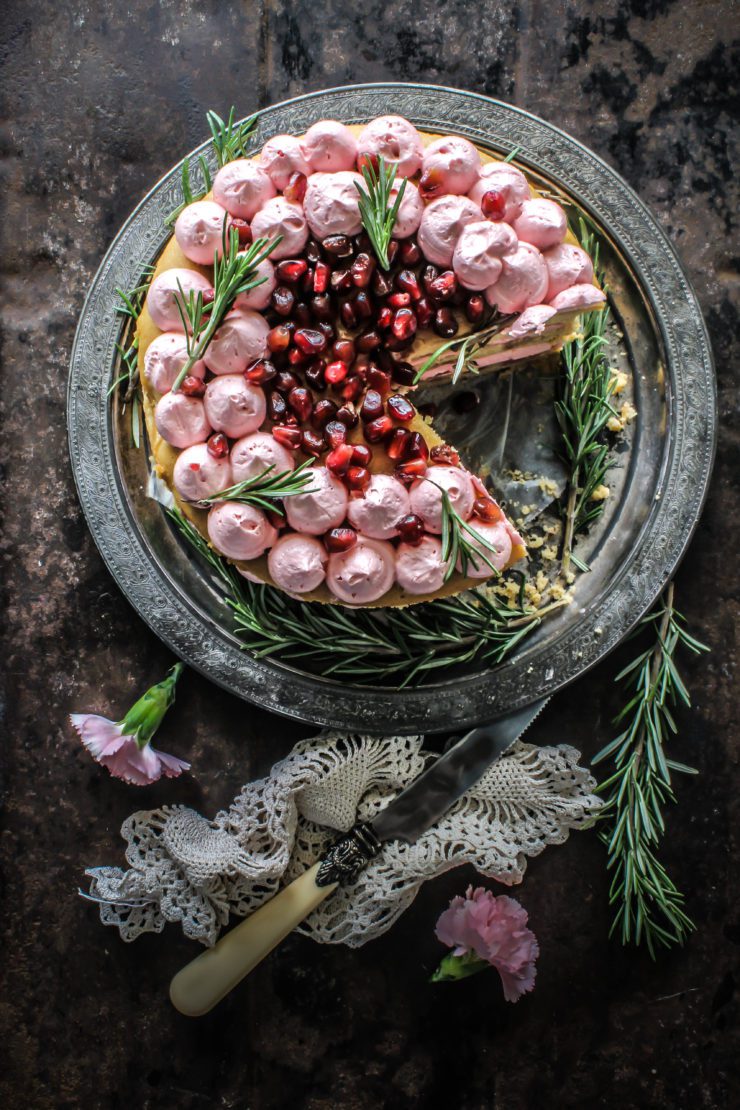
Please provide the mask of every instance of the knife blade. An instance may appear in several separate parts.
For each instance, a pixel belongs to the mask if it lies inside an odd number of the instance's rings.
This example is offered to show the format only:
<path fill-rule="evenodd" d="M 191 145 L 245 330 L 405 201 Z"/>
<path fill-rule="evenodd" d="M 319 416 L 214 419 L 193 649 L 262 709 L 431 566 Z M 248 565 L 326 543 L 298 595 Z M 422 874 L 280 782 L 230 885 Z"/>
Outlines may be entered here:
<path fill-rule="evenodd" d="M 519 738 L 549 700 L 545 700 L 470 731 L 436 759 L 370 822 L 358 824 L 330 847 L 324 857 L 190 963 L 173 977 L 169 994 L 175 1008 L 187 1016 L 200 1016 L 211 1010 L 229 992 L 342 882 L 351 882 L 368 862 L 380 852 L 383 842 L 395 839 L 412 842 L 434 824 Z"/>

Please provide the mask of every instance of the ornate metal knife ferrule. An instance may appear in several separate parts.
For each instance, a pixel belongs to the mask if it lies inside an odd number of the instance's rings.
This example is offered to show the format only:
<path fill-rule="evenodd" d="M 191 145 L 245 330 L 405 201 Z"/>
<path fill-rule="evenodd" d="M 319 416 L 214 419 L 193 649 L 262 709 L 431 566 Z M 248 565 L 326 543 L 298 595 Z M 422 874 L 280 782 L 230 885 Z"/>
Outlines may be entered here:
<path fill-rule="evenodd" d="M 322 860 L 316 879 L 316 884 L 321 887 L 336 883 L 343 884 L 353 882 L 361 871 L 380 851 L 381 843 L 370 826 L 359 822 L 347 833 L 334 842 Z"/>

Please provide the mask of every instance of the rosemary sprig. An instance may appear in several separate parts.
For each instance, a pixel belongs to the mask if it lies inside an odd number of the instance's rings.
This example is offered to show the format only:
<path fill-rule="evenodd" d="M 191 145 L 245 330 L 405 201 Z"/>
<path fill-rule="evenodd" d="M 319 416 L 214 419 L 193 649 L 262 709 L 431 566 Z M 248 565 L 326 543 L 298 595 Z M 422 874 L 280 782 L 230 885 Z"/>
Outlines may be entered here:
<path fill-rule="evenodd" d="M 362 223 L 370 239 L 379 262 L 383 269 L 389 270 L 388 249 L 398 212 L 406 188 L 407 178 L 403 179 L 394 203 L 390 205 L 390 196 L 395 176 L 394 167 L 386 165 L 385 160 L 380 156 L 377 169 L 369 162 L 365 162 L 362 167 L 362 173 L 367 189 L 355 184 L 359 194 L 359 207 Z"/>
<path fill-rule="evenodd" d="M 309 469 L 315 464 L 312 458 L 300 464 L 294 471 L 282 471 L 276 474 L 271 473 L 274 469 L 274 464 L 270 465 L 262 474 L 234 485 L 218 493 L 203 499 L 205 505 L 225 501 L 236 501 L 271 510 L 284 515 L 283 507 L 279 503 L 283 498 L 310 491 L 307 487 L 313 476 Z"/>
<path fill-rule="evenodd" d="M 564 509 L 564 528 L 562 554 L 562 571 L 567 572 L 571 561 L 574 537 L 596 519 L 604 509 L 604 501 L 591 499 L 611 466 L 606 430 L 607 421 L 616 414 L 610 400 L 614 387 L 614 379 L 605 351 L 607 345 L 606 330 L 609 318 L 608 306 L 600 311 L 589 313 L 584 320 L 581 335 L 566 345 L 563 351 L 564 379 L 561 397 L 555 404 L 556 415 L 562 433 L 564 458 L 570 470 L 567 496 Z M 595 271 L 603 285 L 604 276 L 599 271 L 598 246 L 593 235 L 580 220 L 580 237 L 583 248 L 592 258 Z M 585 566 L 578 562 L 580 570 Z"/>
<path fill-rule="evenodd" d="M 441 535 L 442 551 L 442 558 L 446 565 L 446 569 L 444 581 L 448 581 L 456 569 L 459 559 L 461 575 L 467 576 L 469 564 L 478 569 L 480 559 L 490 568 L 492 573 L 498 576 L 499 572 L 485 552 L 487 550 L 495 554 L 498 549 L 459 515 L 451 502 L 448 492 L 430 479 L 427 479 L 440 490 L 442 498 L 442 531 Z M 477 548 L 466 536 L 472 537 L 484 550 Z"/>
<path fill-rule="evenodd" d="M 255 240 L 244 253 L 240 253 L 238 231 L 232 227 L 227 231 L 224 224 L 223 252 L 221 258 L 214 252 L 213 283 L 213 300 L 205 305 L 200 291 L 195 295 L 192 290 L 187 298 L 180 287 L 180 296 L 176 301 L 185 332 L 188 357 L 173 385 L 173 392 L 178 390 L 183 380 L 195 363 L 202 358 L 216 331 L 233 302 L 236 296 L 261 284 L 266 279 L 256 276 L 258 264 L 271 253 L 282 239 L 279 235 L 269 241 L 263 238 Z"/>
<path fill-rule="evenodd" d="M 206 117 L 212 137 L 212 143 L 219 168 L 238 158 L 248 157 L 247 144 L 257 122 L 257 114 L 252 116 L 239 126 L 234 125 L 235 107 L 231 106 L 226 122 L 217 113 L 211 110 L 206 113 Z"/>
<path fill-rule="evenodd" d="M 615 771 L 597 788 L 605 797 L 604 821 L 601 836 L 608 849 L 608 867 L 612 874 L 610 905 L 617 907 L 610 935 L 619 930 L 623 944 L 644 942 L 654 959 L 657 946 L 681 944 L 694 926 L 684 910 L 684 899 L 655 854 L 666 829 L 662 811 L 666 803 L 675 801 L 670 772 L 697 773 L 693 769 L 666 757 L 664 749 L 669 735 L 678 731 L 671 708 L 679 703 L 689 708 L 690 699 L 675 662 L 676 649 L 681 646 L 696 654 L 709 650 L 684 629 L 684 619 L 674 608 L 674 588 L 671 582 L 657 608 L 640 622 L 639 628 L 650 628 L 655 638 L 653 643 L 620 672 L 615 681 L 624 683 L 630 698 L 613 722 L 623 726 L 623 731 L 594 757 L 594 764 L 611 759 Z"/>
<path fill-rule="evenodd" d="M 211 189 L 212 181 L 210 170 L 204 156 L 200 154 L 198 161 L 202 176 L 202 188 L 198 193 L 193 192 L 191 181 L 189 159 L 185 158 L 181 165 L 181 179 L 183 200 L 165 219 L 165 226 L 173 226 L 181 212 L 189 205 L 204 198 Z"/>
<path fill-rule="evenodd" d="M 418 383 L 424 376 L 440 359 L 444 354 L 457 348 L 458 350 L 451 380 L 452 385 L 456 383 L 464 372 L 475 374 L 479 372 L 476 357 L 484 347 L 514 319 L 514 314 L 502 316 L 494 312 L 488 318 L 485 324 L 476 331 L 449 340 L 439 346 L 425 361 L 417 371 L 414 380 L 414 385 Z"/>
<path fill-rule="evenodd" d="M 117 286 L 116 290 L 120 303 L 115 311 L 126 319 L 125 335 L 122 336 L 123 342 L 116 342 L 115 347 L 120 359 L 120 372 L 108 390 L 108 397 L 118 388 L 122 389 L 121 410 L 125 414 L 126 405 L 131 404 L 131 435 L 134 446 L 138 449 L 141 441 L 141 406 L 138 388 L 139 384 L 138 357 L 138 338 L 132 332 L 142 308 L 144 298 L 155 267 L 150 265 L 144 268 L 142 279 L 136 287 L 126 291 Z"/>
<path fill-rule="evenodd" d="M 296 601 L 275 588 L 248 583 L 226 560 L 221 558 L 177 508 L 168 513 L 185 540 L 208 563 L 224 589 L 226 603 L 233 612 L 235 630 L 244 648 L 258 657 L 274 657 L 282 661 L 309 665 L 321 675 L 342 677 L 365 684 L 386 683 L 398 688 L 419 684 L 439 671 L 477 659 L 493 665 L 503 660 L 538 625 L 543 617 L 564 603 L 555 603 L 535 612 L 522 606 L 516 611 L 495 602 L 483 589 L 403 609 L 361 610 Z"/>
<path fill-rule="evenodd" d="M 141 281 L 132 289 L 126 291 L 117 286 L 115 291 L 121 303 L 117 305 L 116 310 L 118 314 L 130 318 L 134 323 L 140 314 L 146 292 L 155 269 L 154 265 L 146 265 L 143 270 Z"/>
<path fill-rule="evenodd" d="M 511 163 L 517 156 L 520 152 L 522 148 L 517 145 L 512 150 L 503 160 L 504 163 Z"/>

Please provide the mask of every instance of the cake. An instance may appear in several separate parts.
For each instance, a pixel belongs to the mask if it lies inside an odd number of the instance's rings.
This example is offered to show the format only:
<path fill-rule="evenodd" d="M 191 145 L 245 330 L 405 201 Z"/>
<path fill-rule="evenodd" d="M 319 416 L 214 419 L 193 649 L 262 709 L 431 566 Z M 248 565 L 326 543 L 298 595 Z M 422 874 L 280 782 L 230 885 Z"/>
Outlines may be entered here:
<path fill-rule="evenodd" d="M 386 115 L 362 127 L 321 120 L 301 136 L 273 136 L 255 158 L 229 161 L 216 173 L 211 193 L 183 208 L 155 269 L 136 328 L 143 404 L 155 467 L 172 491 L 179 507 L 214 548 L 253 581 L 264 582 L 307 601 L 359 606 L 402 606 L 458 593 L 506 570 L 526 554 L 523 540 L 478 476 L 469 472 L 413 403 L 418 379 L 444 382 L 458 375 L 459 339 L 476 333 L 476 371 L 489 372 L 557 350 L 577 332 L 579 314 L 600 309 L 605 299 L 594 278 L 592 262 L 569 231 L 563 208 L 538 192 L 519 167 L 492 159 L 463 137 L 425 134 L 400 117 Z M 222 254 L 235 230 L 243 251 L 265 239 L 272 248 L 255 269 L 253 287 L 236 295 L 207 346 L 180 382 L 189 355 L 182 301 L 213 302 L 213 254 Z M 387 270 L 363 224 L 360 198 L 387 165 L 394 167 L 388 207 L 402 192 L 388 249 Z M 273 509 L 229 494 L 239 484 L 294 474 L 294 488 Z"/>

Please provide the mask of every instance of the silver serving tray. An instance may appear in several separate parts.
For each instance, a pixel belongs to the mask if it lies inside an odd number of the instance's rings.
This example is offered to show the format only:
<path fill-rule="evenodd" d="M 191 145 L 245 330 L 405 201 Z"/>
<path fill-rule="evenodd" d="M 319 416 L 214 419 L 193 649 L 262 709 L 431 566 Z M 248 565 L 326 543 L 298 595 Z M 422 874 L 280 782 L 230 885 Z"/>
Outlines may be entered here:
<path fill-rule="evenodd" d="M 465 135 L 480 146 L 505 155 L 518 146 L 517 160 L 547 186 L 564 192 L 598 226 L 612 309 L 621 334 L 612 342 L 615 360 L 631 369 L 638 419 L 631 427 L 609 481 L 613 491 L 602 519 L 577 549 L 592 571 L 578 576 L 574 603 L 545 620 L 514 657 L 493 669 L 476 663 L 425 687 L 397 690 L 323 679 L 296 667 L 251 657 L 231 631 L 227 609 L 218 590 L 173 531 L 160 505 L 147 496 L 148 464 L 145 451 L 130 448 L 130 436 L 106 397 L 114 373 L 121 322 L 114 287 L 133 288 L 169 237 L 162 220 L 180 201 L 180 168 L 174 168 L 152 189 L 119 232 L 103 261 L 85 301 L 73 349 L 68 394 L 69 446 L 79 495 L 93 537 L 114 578 L 143 619 L 182 659 L 228 690 L 273 711 L 308 722 L 370 732 L 415 733 L 466 727 L 548 695 L 578 677 L 612 649 L 651 605 L 677 565 L 693 533 L 705 496 L 715 450 L 716 390 L 710 345 L 695 295 L 673 249 L 654 217 L 615 171 L 585 147 L 555 127 L 519 109 L 475 94 L 425 85 L 379 84 L 345 87 L 296 98 L 262 111 L 251 145 L 255 151 L 274 133 L 302 133 L 313 121 L 329 117 L 355 124 L 391 112 L 404 115 L 421 128 Z M 494 415 L 500 383 L 481 384 L 482 403 L 467 417 L 448 407 L 439 417 L 471 463 L 489 460 L 499 451 Z M 209 155 L 206 143 L 190 156 L 195 174 L 197 154 Z"/>

